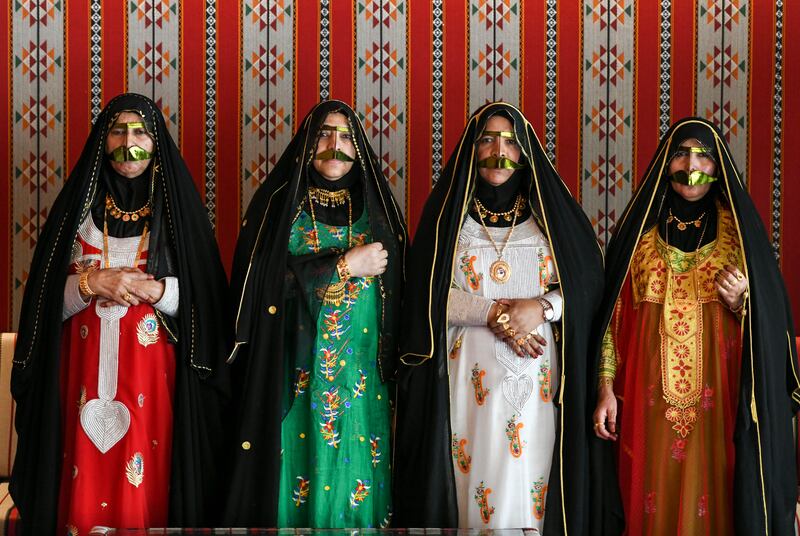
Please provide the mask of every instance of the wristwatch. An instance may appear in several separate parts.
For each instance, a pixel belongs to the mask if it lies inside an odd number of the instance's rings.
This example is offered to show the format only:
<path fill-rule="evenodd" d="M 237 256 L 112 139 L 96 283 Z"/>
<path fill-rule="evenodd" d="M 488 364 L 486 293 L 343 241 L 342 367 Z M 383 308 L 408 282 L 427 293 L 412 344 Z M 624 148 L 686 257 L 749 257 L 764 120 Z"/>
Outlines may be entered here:
<path fill-rule="evenodd" d="M 546 322 L 553 322 L 555 315 L 554 310 L 552 304 L 547 300 L 543 298 L 538 298 L 537 300 L 543 308 L 543 317 Z"/>

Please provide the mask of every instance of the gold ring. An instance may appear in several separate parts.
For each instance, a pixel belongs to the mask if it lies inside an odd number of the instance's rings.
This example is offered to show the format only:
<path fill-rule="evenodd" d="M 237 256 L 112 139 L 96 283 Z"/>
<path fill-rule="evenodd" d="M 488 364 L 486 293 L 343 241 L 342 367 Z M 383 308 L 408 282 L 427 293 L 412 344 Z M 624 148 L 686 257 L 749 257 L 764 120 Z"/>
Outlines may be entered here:
<path fill-rule="evenodd" d="M 739 273 L 737 273 L 736 276 L 737 280 L 741 281 L 741 280 L 745 279 L 744 278 L 743 274 Z"/>
<path fill-rule="evenodd" d="M 508 323 L 506 322 L 501 322 L 503 323 L 499 323 L 505 332 L 506 332 L 510 329 L 511 329 Z"/>
<path fill-rule="evenodd" d="M 505 312 L 498 316 L 498 317 L 496 321 L 497 323 L 504 326 L 504 329 L 507 329 L 507 324 L 510 320 L 510 316 L 506 313 Z"/>
<path fill-rule="evenodd" d="M 594 424 L 594 428 L 599 428 L 597 427 L 603 426 L 603 423 L 599 422 Z"/>
<path fill-rule="evenodd" d="M 516 335 L 516 331 L 512 328 L 508 328 L 510 329 L 505 330 L 506 335 L 512 338 Z"/>
<path fill-rule="evenodd" d="M 127 292 L 122 296 L 123 300 L 127 301 L 131 301 L 131 296 L 130 292 Z"/>
<path fill-rule="evenodd" d="M 516 340 L 516 344 L 521 347 L 522 346 L 525 344 L 526 340 L 527 339 L 523 337 Z"/>

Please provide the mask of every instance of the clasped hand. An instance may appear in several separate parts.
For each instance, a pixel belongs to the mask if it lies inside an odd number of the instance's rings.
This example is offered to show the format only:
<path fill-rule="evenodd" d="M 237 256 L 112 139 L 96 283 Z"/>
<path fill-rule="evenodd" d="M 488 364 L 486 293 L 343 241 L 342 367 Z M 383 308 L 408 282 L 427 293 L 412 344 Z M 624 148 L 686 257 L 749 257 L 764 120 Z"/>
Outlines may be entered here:
<path fill-rule="evenodd" d="M 368 277 L 380 275 L 384 273 L 388 264 L 388 253 L 380 242 L 375 242 L 369 244 L 352 247 L 344 256 L 349 268 L 351 277 Z"/>
<path fill-rule="evenodd" d="M 129 267 L 109 268 L 93 271 L 88 275 L 87 282 L 91 290 L 97 294 L 102 299 L 100 305 L 106 307 L 117 304 L 126 307 L 135 306 L 144 303 L 154 304 L 161 299 L 165 287 L 162 281 L 155 280 L 154 276 L 146 273 L 137 268 Z"/>
<path fill-rule="evenodd" d="M 544 337 L 534 332 L 543 322 L 543 311 L 541 303 L 535 299 L 500 299 L 492 307 L 487 324 L 497 338 L 507 343 L 519 357 L 529 356 L 535 358 L 545 353 L 543 348 L 547 343 Z M 504 315 L 508 315 L 507 321 Z"/>

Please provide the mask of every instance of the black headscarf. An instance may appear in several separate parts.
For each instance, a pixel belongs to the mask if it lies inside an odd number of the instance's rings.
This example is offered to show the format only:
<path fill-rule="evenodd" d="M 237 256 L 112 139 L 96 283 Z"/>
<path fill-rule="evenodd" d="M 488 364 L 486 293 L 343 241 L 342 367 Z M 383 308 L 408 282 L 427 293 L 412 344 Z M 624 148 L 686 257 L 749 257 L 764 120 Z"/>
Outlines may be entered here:
<path fill-rule="evenodd" d="M 797 491 L 791 415 L 800 407 L 800 384 L 794 352 L 794 331 L 790 305 L 779 269 L 760 218 L 742 182 L 725 139 L 716 126 L 700 118 L 688 118 L 675 123 L 663 137 L 639 187 L 626 209 L 609 246 L 606 258 L 606 291 L 595 337 L 598 344 L 592 373 L 596 375 L 599 358 L 599 342 L 609 323 L 618 297 L 629 270 L 630 260 L 642 236 L 663 216 L 664 210 L 658 208 L 671 189 L 667 175 L 669 160 L 677 145 L 686 139 L 694 138 L 711 148 L 717 164 L 717 180 L 707 195 L 731 209 L 746 266 L 740 267 L 748 279 L 749 295 L 745 303 L 747 314 L 744 320 L 739 395 L 735 429 L 734 518 L 737 534 L 792 534 Z M 593 475 L 594 480 L 610 481 L 617 478 L 613 472 Z M 611 451 L 609 444 L 598 439 L 595 444 L 597 451 Z"/>
<path fill-rule="evenodd" d="M 211 513 L 218 490 L 214 462 L 219 447 L 221 420 L 220 402 L 227 396 L 227 370 L 222 365 L 229 331 L 224 317 L 226 280 L 213 234 L 186 165 L 168 132 L 162 114 L 151 100 L 138 94 L 123 94 L 111 100 L 96 120 L 79 159 L 52 208 L 38 240 L 24 294 L 10 389 L 17 404 L 16 423 L 19 440 L 10 486 L 26 534 L 55 533 L 61 466 L 62 441 L 59 376 L 64 289 L 72 247 L 81 222 L 105 202 L 105 193 L 111 191 L 119 195 L 124 209 L 136 208 L 144 191 L 151 199 L 150 236 L 146 271 L 158 278 L 174 274 L 179 280 L 179 312 L 175 319 L 156 311 L 175 345 L 177 359 L 173 413 L 173 435 L 169 522 L 179 526 L 195 526 L 215 522 Z M 143 118 L 155 145 L 153 162 L 128 192 L 122 191 L 118 178 L 106 161 L 105 142 L 109 130 L 121 112 L 138 112 Z M 127 230 L 121 226 L 108 232 L 119 235 L 136 234 L 135 225 Z"/>
<path fill-rule="evenodd" d="M 402 366 L 398 378 L 398 405 L 394 474 L 396 521 L 399 526 L 428 527 L 457 527 L 458 511 L 450 446 L 451 441 L 447 349 L 447 302 L 453 274 L 453 259 L 460 231 L 478 184 L 475 144 L 490 117 L 499 113 L 511 119 L 527 167 L 521 171 L 520 187 L 529 200 L 531 212 L 551 245 L 564 301 L 564 314 L 557 328 L 562 333 L 559 358 L 562 374 L 554 401 L 560 409 L 549 485 L 545 534 L 589 534 L 588 437 L 591 427 L 587 396 L 588 347 L 592 319 L 599 306 L 603 288 L 602 256 L 591 225 L 546 156 L 533 129 L 518 109 L 502 102 L 484 105 L 472 115 L 443 173 L 426 202 L 409 256 L 409 280 L 415 283 L 405 292 L 401 353 Z"/>
<path fill-rule="evenodd" d="M 394 378 L 396 366 L 396 348 L 407 236 L 404 222 L 359 118 L 348 105 L 340 101 L 324 101 L 309 112 L 265 182 L 256 192 L 243 220 L 234 258 L 231 293 L 235 298 L 236 342 L 230 358 L 239 396 L 234 450 L 232 454 L 231 479 L 225 514 L 226 526 L 276 526 L 280 475 L 281 421 L 290 408 L 296 368 L 312 357 L 312 347 L 320 302 L 315 290 L 330 281 L 342 249 L 328 248 L 313 254 L 295 256 L 289 254 L 288 243 L 292 225 L 300 210 L 306 208 L 308 185 L 332 189 L 348 185 L 353 199 L 353 222 L 357 219 L 357 203 L 361 203 L 367 212 L 373 242 L 381 242 L 388 253 L 388 268 L 381 278 L 383 312 L 377 359 L 382 382 Z M 347 118 L 357 154 L 353 169 L 338 181 L 327 181 L 313 170 L 311 162 L 316 150 L 319 130 L 328 114 L 338 111 Z M 330 209 L 321 216 L 326 222 L 341 223 L 341 215 Z"/>

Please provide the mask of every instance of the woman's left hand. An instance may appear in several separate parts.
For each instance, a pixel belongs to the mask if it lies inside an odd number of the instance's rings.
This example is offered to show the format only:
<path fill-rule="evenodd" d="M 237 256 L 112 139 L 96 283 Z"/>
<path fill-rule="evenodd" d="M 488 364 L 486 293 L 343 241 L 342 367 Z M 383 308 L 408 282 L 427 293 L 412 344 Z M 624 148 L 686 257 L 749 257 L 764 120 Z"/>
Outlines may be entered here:
<path fill-rule="evenodd" d="M 534 333 L 526 339 L 527 335 L 530 334 L 544 322 L 543 307 L 537 299 L 502 299 L 497 302 L 505 306 L 504 312 L 510 317 L 506 323 L 492 322 L 490 327 L 496 336 L 503 338 L 516 353 L 521 357 L 528 355 L 535 358 L 544 353 L 543 348 L 546 344 L 546 340 L 538 334 Z"/>
<path fill-rule="evenodd" d="M 716 286 L 720 296 L 729 309 L 736 310 L 741 306 L 744 299 L 744 293 L 748 287 L 748 280 L 744 275 L 737 267 L 730 265 L 726 265 L 723 270 L 719 271 L 716 276 Z"/>

